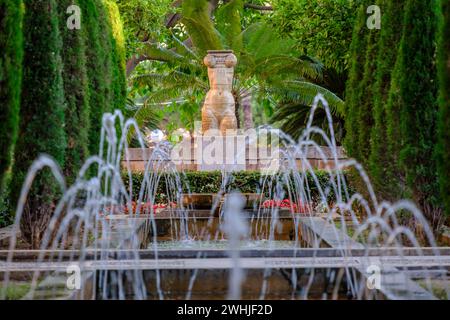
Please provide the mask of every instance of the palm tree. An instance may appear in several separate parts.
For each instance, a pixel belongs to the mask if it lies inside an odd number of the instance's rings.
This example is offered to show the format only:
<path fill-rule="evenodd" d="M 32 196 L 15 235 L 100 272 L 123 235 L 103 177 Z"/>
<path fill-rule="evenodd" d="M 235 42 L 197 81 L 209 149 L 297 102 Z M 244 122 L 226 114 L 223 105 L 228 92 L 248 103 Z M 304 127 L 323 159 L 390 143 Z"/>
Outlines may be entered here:
<path fill-rule="evenodd" d="M 329 103 L 329 109 L 332 116 L 333 124 L 332 122 L 336 142 L 340 145 L 345 135 L 344 102 L 341 100 L 344 95 L 347 76 L 346 72 L 338 72 L 334 69 L 324 69 L 322 79 L 316 83 L 312 83 L 296 80 L 285 81 L 282 88 L 277 87 L 276 85 L 269 89 L 272 95 L 276 97 L 277 101 L 277 106 L 275 111 L 270 120 L 271 123 L 275 124 L 279 127 L 286 133 L 297 139 L 307 124 L 312 104 L 317 93 L 322 93 L 324 97 Z M 314 115 L 313 125 L 323 129 L 329 137 L 330 124 L 324 108 L 318 108 Z"/>
<path fill-rule="evenodd" d="M 184 39 L 172 34 L 173 49 L 147 41 L 141 55 L 159 63 L 149 63 L 145 69 L 151 71 L 133 75 L 132 80 L 140 92 L 145 88 L 144 101 L 134 115 L 139 124 L 143 124 L 151 107 L 175 103 L 183 103 L 195 96 L 199 108 L 209 87 L 207 73 L 202 61 L 208 50 L 232 49 L 237 57 L 239 62 L 236 68 L 233 90 L 236 102 L 236 112 L 239 121 L 239 111 L 243 111 L 245 129 L 253 127 L 251 99 L 263 99 L 269 96 L 275 101 L 290 103 L 295 101 L 298 110 L 293 110 L 301 116 L 308 110 L 316 94 L 321 93 L 326 97 L 336 114 L 341 114 L 342 99 L 321 85 L 324 81 L 324 66 L 313 58 L 297 55 L 294 41 L 280 38 L 269 25 L 261 22 L 253 23 L 243 29 L 243 15 L 244 5 L 242 0 L 232 0 L 221 5 L 212 15 L 208 0 L 184 0 L 181 6 L 181 29 Z"/>

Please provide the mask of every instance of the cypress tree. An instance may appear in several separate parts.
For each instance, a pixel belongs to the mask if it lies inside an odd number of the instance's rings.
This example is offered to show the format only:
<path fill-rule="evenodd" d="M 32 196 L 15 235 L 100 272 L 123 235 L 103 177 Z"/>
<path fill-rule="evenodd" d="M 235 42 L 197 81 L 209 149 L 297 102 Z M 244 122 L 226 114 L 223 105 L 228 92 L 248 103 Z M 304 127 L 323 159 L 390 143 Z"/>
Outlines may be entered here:
<path fill-rule="evenodd" d="M 345 102 L 345 123 L 346 135 L 344 140 L 344 144 L 348 155 L 359 160 L 360 151 L 358 137 L 358 122 L 357 122 L 360 105 L 364 90 L 361 83 L 364 75 L 364 70 L 366 54 L 365 55 L 368 38 L 368 29 L 366 23 L 367 19 L 366 10 L 368 1 L 363 1 L 359 7 L 352 39 L 351 48 L 350 46 L 351 64 L 349 74 L 349 78 L 346 85 Z"/>
<path fill-rule="evenodd" d="M 98 22 L 101 32 L 99 35 L 99 40 L 104 52 L 103 62 L 104 66 L 103 73 L 104 71 L 103 79 L 105 86 L 105 105 L 103 106 L 102 113 L 99 115 L 100 123 L 104 112 L 111 112 L 114 110 L 113 103 L 113 99 L 114 95 L 112 86 L 114 77 L 114 72 L 112 62 L 113 49 L 112 36 L 111 26 L 109 20 L 109 15 L 104 0 L 100 0 L 94 2 L 97 9 L 98 15 Z M 101 122 L 100 124 L 100 130 L 101 128 Z"/>
<path fill-rule="evenodd" d="M 360 85 L 359 99 L 355 113 L 356 131 L 354 134 L 356 135 L 355 142 L 357 145 L 357 152 L 355 155 L 360 162 L 364 165 L 368 165 L 368 160 L 370 153 L 370 133 L 373 126 L 373 103 L 375 85 L 374 77 L 377 67 L 377 62 L 376 58 L 378 53 L 378 46 L 380 30 L 376 29 L 368 29 L 367 32 L 365 59 L 363 75 Z M 364 54 L 363 50 L 360 54 Z"/>
<path fill-rule="evenodd" d="M 404 185 L 407 196 L 411 196 L 418 204 L 426 215 L 431 218 L 436 204 L 436 195 L 439 194 L 437 185 L 436 164 L 434 157 L 436 136 L 437 104 L 437 75 L 435 58 L 438 14 L 437 14 L 438 0 L 424 0 L 420 1 L 408 0 L 405 9 L 404 27 L 396 65 L 394 72 L 388 107 L 388 141 L 393 147 L 392 153 L 397 156 L 397 162 L 392 164 L 399 169 L 400 181 Z"/>
<path fill-rule="evenodd" d="M 111 54 L 112 81 L 111 86 L 111 104 L 112 109 L 116 109 L 123 110 L 125 106 L 126 102 L 127 89 L 126 86 L 126 60 L 125 42 L 123 30 L 123 26 L 118 8 L 116 4 L 109 0 L 103 0 L 104 7 L 106 12 L 109 29 L 107 29 L 109 34 L 112 49 Z"/>
<path fill-rule="evenodd" d="M 439 111 L 439 134 L 438 155 L 439 162 L 438 170 L 442 198 L 447 215 L 450 215 L 450 0 L 442 0 L 443 25 L 441 23 L 439 45 L 439 78 L 440 82 Z"/>
<path fill-rule="evenodd" d="M 12 155 L 17 137 L 19 122 L 20 99 L 22 75 L 23 43 L 22 23 L 23 17 L 23 6 L 22 1 L 12 0 L 0 0 L 0 109 L 0 168 L 0 198 L 3 191 L 5 180 L 5 176 L 11 165 Z"/>
<path fill-rule="evenodd" d="M 85 35 L 83 30 L 70 30 L 67 26 L 67 20 L 69 17 L 66 11 L 69 6 L 74 5 L 78 5 L 78 1 L 70 0 L 58 0 L 59 21 L 61 35 L 63 44 L 62 57 L 64 67 L 62 72 L 63 77 L 66 106 L 65 116 L 66 122 L 65 129 L 67 137 L 67 143 L 65 167 L 65 175 L 70 182 L 75 178 L 84 161 L 89 154 L 88 146 L 89 144 L 88 132 L 89 128 L 89 91 L 86 64 L 85 43 Z M 81 28 L 84 26 L 82 21 Z"/>
<path fill-rule="evenodd" d="M 86 64 L 88 80 L 90 119 L 89 140 L 89 150 L 91 154 L 97 154 L 100 141 L 100 134 L 102 123 L 102 115 L 109 104 L 110 90 L 110 60 L 108 56 L 110 49 L 105 41 L 105 26 L 99 8 L 102 10 L 99 1 L 91 0 L 85 0 L 79 2 L 82 13 L 82 31 L 85 36 L 86 54 Z"/>
<path fill-rule="evenodd" d="M 403 22 L 403 12 L 406 0 L 400 0 L 394 1 L 388 0 L 383 0 L 380 5 L 382 13 L 382 25 L 379 42 L 378 55 L 376 59 L 377 67 L 375 75 L 375 86 L 373 90 L 374 94 L 373 99 L 374 103 L 373 112 L 374 124 L 371 133 L 371 151 L 369 159 L 369 166 L 372 180 L 379 191 L 386 197 L 393 190 L 389 190 L 390 182 L 386 180 L 389 176 L 387 170 L 392 160 L 388 151 L 386 140 L 386 106 L 391 80 L 391 76 L 397 57 L 398 49 L 401 37 L 401 33 Z"/>
<path fill-rule="evenodd" d="M 64 118 L 65 108 L 62 75 L 61 48 L 62 44 L 59 32 L 57 7 L 55 0 L 26 0 L 23 28 L 24 36 L 23 88 L 21 98 L 20 121 L 20 129 L 16 147 L 13 170 L 13 178 L 11 184 L 11 197 L 16 204 L 30 164 L 42 153 L 48 154 L 54 158 L 60 166 L 64 166 L 64 157 L 66 146 L 66 139 L 64 129 Z M 35 248 L 39 247 L 43 233 L 46 228 L 59 193 L 59 188 L 49 169 L 43 169 L 35 178 L 26 202 L 21 222 L 22 236 Z"/>

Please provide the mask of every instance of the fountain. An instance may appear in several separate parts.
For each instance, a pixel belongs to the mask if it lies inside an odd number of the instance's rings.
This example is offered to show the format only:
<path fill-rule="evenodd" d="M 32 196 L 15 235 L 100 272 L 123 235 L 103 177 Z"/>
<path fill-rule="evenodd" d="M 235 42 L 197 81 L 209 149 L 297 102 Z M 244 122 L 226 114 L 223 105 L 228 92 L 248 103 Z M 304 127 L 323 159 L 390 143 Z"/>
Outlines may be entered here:
<path fill-rule="evenodd" d="M 276 167 L 263 171 L 253 194 L 242 194 L 232 186 L 236 167 L 214 165 L 214 169 L 221 169 L 221 187 L 213 194 L 193 195 L 173 151 L 176 147 L 161 143 L 152 150 L 146 149 L 142 135 L 133 119 L 125 119 L 119 111 L 104 115 L 99 154 L 86 160 L 73 185 L 66 187 L 60 168 L 50 157 L 43 155 L 30 167 L 20 198 L 7 250 L 0 250 L 1 299 L 7 298 L 19 287 L 23 289 L 20 299 L 223 299 L 227 298 L 280 299 L 449 299 L 448 272 L 450 265 L 450 249 L 438 247 L 428 223 L 418 208 L 406 199 L 391 204 L 378 198 L 363 167 L 352 159 L 345 159 L 335 141 L 330 111 L 324 98 L 318 94 L 312 107 L 308 124 L 298 142 L 274 128 L 260 128 L 243 138 L 244 147 L 223 152 L 233 152 L 232 165 L 253 145 L 257 145 L 269 135 L 278 142 Z M 24 205 L 34 178 L 43 168 L 49 168 L 64 191 L 56 206 L 39 251 L 18 250 L 18 232 Z M 219 87 L 229 85 L 235 60 L 230 52 L 213 52 L 204 60 Z M 204 129 L 234 129 L 231 100 L 227 98 L 221 109 L 229 112 L 224 117 L 216 115 L 216 101 L 213 93 L 208 95 L 204 108 Z M 142 180 L 135 181 L 133 163 L 127 137 L 130 130 L 137 131 Z M 366 189 L 363 193 L 355 192 L 348 184 L 345 173 L 351 168 L 365 181 Z M 330 135 L 312 125 L 317 108 L 324 108 L 328 117 Z M 423 231 L 421 238 L 401 222 L 400 215 L 410 214 Z M 316 163 L 311 160 L 311 153 L 320 160 L 322 172 L 318 173 Z M 207 172 L 213 168 L 200 164 L 195 168 Z M 314 140 L 318 135 L 327 146 L 319 146 Z M 164 194 L 164 206 L 157 201 Z M 191 151 L 192 141 L 188 141 L 188 150 Z M 239 140 L 237 133 L 232 139 Z"/>

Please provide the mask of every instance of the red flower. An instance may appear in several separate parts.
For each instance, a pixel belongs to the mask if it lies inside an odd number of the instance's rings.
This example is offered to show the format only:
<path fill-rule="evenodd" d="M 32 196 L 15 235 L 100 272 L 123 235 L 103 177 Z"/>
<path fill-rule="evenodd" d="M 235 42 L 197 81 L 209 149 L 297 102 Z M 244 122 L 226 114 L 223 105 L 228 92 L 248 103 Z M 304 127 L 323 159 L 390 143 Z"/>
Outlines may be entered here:
<path fill-rule="evenodd" d="M 300 205 L 296 205 L 298 204 L 292 202 L 288 199 L 283 199 L 285 200 L 267 200 L 263 202 L 262 207 L 265 208 L 285 208 L 289 209 L 293 213 L 304 213 L 307 211 L 307 207 L 300 202 Z"/>

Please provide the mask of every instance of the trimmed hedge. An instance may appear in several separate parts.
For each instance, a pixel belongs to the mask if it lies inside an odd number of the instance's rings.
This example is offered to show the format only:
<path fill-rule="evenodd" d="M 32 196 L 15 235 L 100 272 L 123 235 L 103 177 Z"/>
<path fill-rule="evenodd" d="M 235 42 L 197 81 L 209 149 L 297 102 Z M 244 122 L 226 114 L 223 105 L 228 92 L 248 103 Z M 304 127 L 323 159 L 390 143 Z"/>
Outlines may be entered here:
<path fill-rule="evenodd" d="M 66 11 L 69 6 L 74 4 L 79 5 L 79 1 L 69 0 L 59 0 L 57 4 L 58 6 L 60 31 L 63 44 L 61 56 L 63 63 L 63 78 L 66 106 L 65 116 L 66 120 L 65 127 L 67 138 L 66 159 L 65 164 L 64 173 L 70 184 L 72 183 L 85 160 L 89 154 L 88 144 L 89 140 L 89 91 L 86 63 L 86 56 L 85 35 L 82 30 L 71 30 L 67 27 L 66 23 L 69 16 Z"/>
<path fill-rule="evenodd" d="M 20 129 L 16 147 L 11 185 L 11 197 L 12 203 L 16 204 L 28 170 L 33 161 L 42 153 L 46 153 L 54 158 L 60 166 L 64 166 L 66 143 L 66 139 L 64 127 L 65 121 L 65 111 L 61 54 L 62 44 L 59 31 L 57 6 L 55 0 L 28 0 L 26 4 L 23 28 L 25 44 L 23 66 L 23 80 L 22 101 L 20 113 Z M 57 184 L 49 169 L 45 169 L 36 176 L 27 200 L 21 221 L 21 229 L 22 235 L 34 248 L 38 248 L 59 192 Z"/>
<path fill-rule="evenodd" d="M 17 137 L 19 122 L 20 99 L 22 75 L 23 43 L 22 23 L 23 19 L 23 5 L 22 1 L 14 0 L 0 0 L 0 125 L 0 202 L 2 197 L 2 191 L 5 186 L 5 176 L 11 165 L 12 156 Z"/>
<path fill-rule="evenodd" d="M 222 180 L 222 172 L 217 171 L 211 172 L 186 172 L 180 175 L 180 181 L 181 191 L 185 193 L 189 191 L 192 193 L 217 193 L 221 190 Z M 273 176 L 276 178 L 270 178 L 270 176 L 264 176 L 260 171 L 242 171 L 232 173 L 231 178 L 225 188 L 226 192 L 237 190 L 243 193 L 261 193 L 264 184 L 264 193 L 269 196 L 269 189 L 270 181 L 274 179 L 280 179 L 281 175 Z M 158 198 L 164 197 L 167 193 L 167 181 L 174 182 L 175 174 L 162 174 L 160 181 L 157 187 L 157 192 Z M 330 177 L 328 171 L 318 170 L 315 173 L 321 187 L 324 190 L 330 189 Z M 133 191 L 135 192 L 133 196 L 135 200 L 139 195 L 138 193 L 143 181 L 143 173 L 133 173 L 132 177 Z M 312 199 L 319 199 L 320 195 L 316 184 L 313 179 L 312 175 L 308 172 L 307 177 L 307 182 L 311 192 Z M 129 182 L 128 177 L 128 173 L 124 171 L 123 176 L 124 183 L 128 186 Z M 328 191 L 328 200 L 334 200 L 335 196 L 332 191 Z M 284 189 L 287 196 L 287 184 L 281 183 Z M 353 187 L 349 187 L 348 190 L 350 195 L 354 193 Z M 289 180 L 293 181 L 293 175 L 291 175 Z M 264 182 L 264 178 L 268 179 Z"/>

